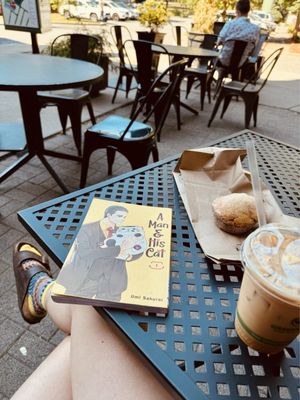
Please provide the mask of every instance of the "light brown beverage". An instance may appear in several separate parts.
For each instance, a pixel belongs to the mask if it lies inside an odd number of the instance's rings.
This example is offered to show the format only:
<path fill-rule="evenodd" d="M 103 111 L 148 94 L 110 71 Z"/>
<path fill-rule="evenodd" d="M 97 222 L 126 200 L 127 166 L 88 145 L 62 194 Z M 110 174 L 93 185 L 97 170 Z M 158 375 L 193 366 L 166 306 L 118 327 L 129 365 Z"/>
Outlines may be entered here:
<path fill-rule="evenodd" d="M 245 270 L 236 311 L 235 325 L 237 333 L 246 345 L 258 351 L 270 354 L 277 353 L 295 339 L 299 332 L 300 292 L 300 229 L 270 224 L 259 228 L 248 236 L 244 242 L 241 251 L 241 258 Z"/>

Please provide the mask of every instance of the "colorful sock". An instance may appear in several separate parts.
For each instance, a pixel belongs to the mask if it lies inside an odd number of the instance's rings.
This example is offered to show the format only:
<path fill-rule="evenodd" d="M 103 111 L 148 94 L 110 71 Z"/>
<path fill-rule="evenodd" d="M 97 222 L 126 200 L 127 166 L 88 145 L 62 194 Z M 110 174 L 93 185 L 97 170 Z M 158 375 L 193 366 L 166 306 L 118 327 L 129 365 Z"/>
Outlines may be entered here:
<path fill-rule="evenodd" d="M 46 315 L 46 303 L 45 305 L 46 296 L 48 292 L 54 283 L 54 280 L 45 272 L 39 272 L 31 278 L 29 283 L 26 297 L 27 299 L 29 312 L 34 316 L 42 317 Z M 28 259 L 22 263 L 24 269 L 32 267 L 34 265 L 40 265 L 40 263 L 33 259 Z M 41 254 L 33 247 L 29 245 L 23 245 L 20 250 L 23 251 L 31 251 L 39 255 Z"/>
<path fill-rule="evenodd" d="M 34 316 L 42 316 L 46 315 L 46 306 L 45 302 L 47 293 L 52 286 L 54 281 L 47 273 L 43 272 L 39 272 L 31 278 L 28 288 L 27 293 L 27 297 L 28 305 L 30 313 Z M 25 262 L 31 262 L 34 260 L 28 260 Z"/>

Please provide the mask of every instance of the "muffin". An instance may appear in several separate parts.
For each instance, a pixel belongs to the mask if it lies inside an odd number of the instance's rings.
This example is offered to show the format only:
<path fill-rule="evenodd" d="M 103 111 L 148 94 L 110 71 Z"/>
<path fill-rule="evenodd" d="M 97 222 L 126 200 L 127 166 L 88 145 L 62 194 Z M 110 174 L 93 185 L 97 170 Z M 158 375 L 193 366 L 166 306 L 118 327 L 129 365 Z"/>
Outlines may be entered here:
<path fill-rule="evenodd" d="M 224 231 L 233 234 L 243 234 L 248 232 L 257 226 L 258 221 L 254 197 L 246 194 L 247 193 L 235 193 L 219 197 L 213 201 L 212 206 L 216 225 Z"/>

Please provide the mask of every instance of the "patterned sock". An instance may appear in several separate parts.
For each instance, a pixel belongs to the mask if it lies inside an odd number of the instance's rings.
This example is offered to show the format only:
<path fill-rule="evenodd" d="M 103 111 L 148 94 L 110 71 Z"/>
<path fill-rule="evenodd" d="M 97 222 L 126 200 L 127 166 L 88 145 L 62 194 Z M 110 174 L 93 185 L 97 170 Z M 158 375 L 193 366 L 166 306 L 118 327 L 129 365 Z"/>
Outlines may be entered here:
<path fill-rule="evenodd" d="M 40 272 L 33 276 L 29 283 L 27 294 L 28 307 L 30 312 L 33 316 L 42 316 L 46 315 L 46 306 L 45 302 L 47 293 L 52 286 L 54 281 L 46 272 Z M 26 260 L 26 262 L 36 262 L 33 260 Z"/>
<path fill-rule="evenodd" d="M 27 299 L 29 312 L 34 316 L 42 317 L 46 315 L 46 303 L 45 305 L 46 296 L 48 292 L 54 283 L 54 280 L 45 272 L 39 272 L 31 278 L 29 283 L 26 297 Z M 25 269 L 33 266 L 34 265 L 41 265 L 37 260 L 29 259 L 21 263 Z M 39 255 L 41 254 L 33 247 L 29 245 L 23 245 L 20 250 L 23 251 L 31 251 Z"/>

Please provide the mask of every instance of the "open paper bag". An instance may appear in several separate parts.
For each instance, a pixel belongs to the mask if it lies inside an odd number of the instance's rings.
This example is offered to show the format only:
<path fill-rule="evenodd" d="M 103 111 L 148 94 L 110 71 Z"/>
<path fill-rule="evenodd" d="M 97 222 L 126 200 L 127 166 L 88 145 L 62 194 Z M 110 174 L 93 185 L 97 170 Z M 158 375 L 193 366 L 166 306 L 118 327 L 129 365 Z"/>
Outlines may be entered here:
<path fill-rule="evenodd" d="M 250 174 L 243 169 L 241 161 L 246 155 L 246 149 L 208 147 L 207 148 L 184 150 L 173 172 L 176 183 L 198 240 L 205 255 L 217 263 L 225 262 L 240 263 L 240 247 L 247 235 L 235 235 L 226 233 L 216 226 L 212 210 L 212 202 L 217 197 L 233 193 L 246 193 L 253 196 Z M 262 183 L 265 210 L 268 223 L 274 222 L 286 225 L 299 225 L 299 219 L 284 215 L 270 191 Z"/>

